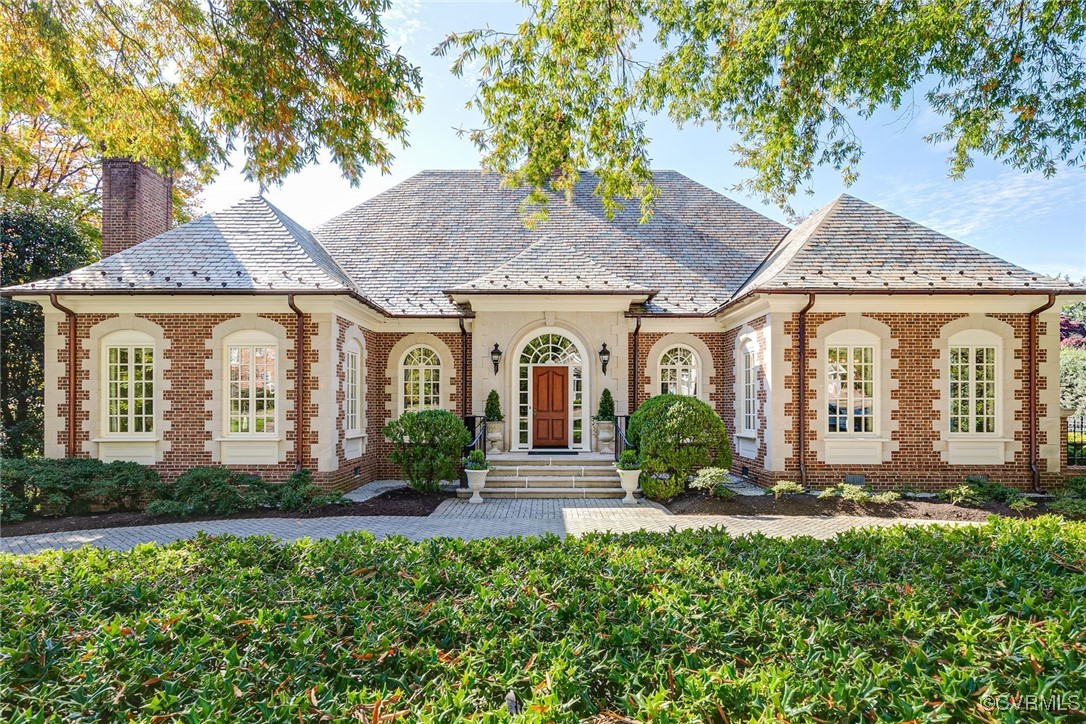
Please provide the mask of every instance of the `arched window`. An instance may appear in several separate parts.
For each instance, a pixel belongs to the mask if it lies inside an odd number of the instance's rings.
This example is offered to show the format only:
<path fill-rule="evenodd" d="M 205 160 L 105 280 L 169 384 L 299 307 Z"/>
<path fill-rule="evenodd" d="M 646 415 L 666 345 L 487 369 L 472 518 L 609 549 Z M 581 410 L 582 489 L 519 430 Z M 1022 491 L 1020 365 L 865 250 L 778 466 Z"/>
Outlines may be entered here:
<path fill-rule="evenodd" d="M 102 342 L 103 365 L 105 372 L 103 379 L 105 388 L 102 398 L 104 405 L 104 435 L 124 437 L 152 435 L 155 431 L 154 421 L 155 417 L 155 346 L 153 338 L 146 333 L 134 330 L 121 330 L 106 336 Z"/>
<path fill-rule="evenodd" d="M 362 357 L 360 345 L 355 340 L 347 343 L 344 362 L 344 397 L 345 427 L 348 435 L 361 433 L 364 405 L 362 375 Z"/>
<path fill-rule="evenodd" d="M 404 412 L 441 407 L 441 362 L 438 353 L 429 346 L 419 345 L 408 350 L 401 365 L 401 408 Z"/>
<path fill-rule="evenodd" d="M 826 386 L 828 411 L 826 433 L 861 434 L 875 433 L 877 416 L 876 409 L 878 371 L 876 367 L 877 339 L 871 334 L 857 330 L 844 330 L 831 334 L 826 343 Z"/>
<path fill-rule="evenodd" d="M 998 431 L 999 370 L 1000 342 L 999 336 L 983 330 L 969 330 L 951 336 L 949 344 L 949 432 L 974 435 L 995 435 Z"/>
<path fill-rule="evenodd" d="M 690 347 L 676 346 L 667 350 L 661 357 L 659 365 L 660 390 L 662 394 L 675 394 L 691 396 L 697 396 L 700 365 L 697 354 Z"/>
<path fill-rule="evenodd" d="M 279 388 L 279 341 L 269 333 L 256 330 L 233 333 L 225 341 L 225 357 L 227 369 L 227 435 L 241 437 L 276 437 Z"/>
<path fill-rule="evenodd" d="M 739 423 L 740 433 L 754 435 L 757 429 L 756 408 L 756 373 L 754 351 L 750 343 L 744 343 L 740 349 L 739 390 Z"/>

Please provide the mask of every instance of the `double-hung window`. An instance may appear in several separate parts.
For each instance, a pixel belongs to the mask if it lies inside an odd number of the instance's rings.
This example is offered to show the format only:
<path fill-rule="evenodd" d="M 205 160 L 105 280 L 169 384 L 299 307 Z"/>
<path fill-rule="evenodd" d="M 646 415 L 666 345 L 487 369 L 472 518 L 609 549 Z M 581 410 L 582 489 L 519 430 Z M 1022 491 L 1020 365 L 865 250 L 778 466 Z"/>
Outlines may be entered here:
<path fill-rule="evenodd" d="M 226 351 L 228 385 L 227 408 L 227 434 L 233 436 L 274 437 L 278 435 L 277 420 L 279 385 L 278 343 L 268 334 L 266 340 L 259 337 L 243 337 L 227 340 Z"/>
<path fill-rule="evenodd" d="M 744 344 L 740 352 L 740 433 L 755 434 L 757 426 L 756 415 L 756 371 L 753 350 L 749 344 Z"/>
<path fill-rule="evenodd" d="M 112 335 L 103 343 L 106 388 L 105 399 L 106 434 L 113 436 L 149 436 L 155 434 L 155 350 L 153 342 L 149 336 L 134 332 L 125 332 Z"/>
<path fill-rule="evenodd" d="M 362 403 L 361 398 L 361 357 L 357 344 L 351 343 L 345 355 L 345 426 L 348 434 L 357 434 L 361 432 Z"/>
<path fill-rule="evenodd" d="M 826 433 L 857 434 L 876 433 L 875 403 L 876 399 L 876 383 L 875 346 L 866 344 L 841 344 L 829 343 L 826 348 L 826 384 L 828 409 Z"/>
<path fill-rule="evenodd" d="M 950 432 L 985 435 L 997 433 L 997 346 L 981 344 L 951 344 L 949 351 L 949 374 Z"/>

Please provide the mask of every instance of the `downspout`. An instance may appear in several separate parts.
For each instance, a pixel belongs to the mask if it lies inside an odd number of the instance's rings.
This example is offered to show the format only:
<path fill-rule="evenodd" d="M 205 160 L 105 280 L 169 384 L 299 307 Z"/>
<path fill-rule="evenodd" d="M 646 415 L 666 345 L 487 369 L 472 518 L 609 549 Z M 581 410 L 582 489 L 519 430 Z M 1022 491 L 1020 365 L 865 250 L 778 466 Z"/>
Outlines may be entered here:
<path fill-rule="evenodd" d="M 630 414 L 636 411 L 638 406 L 640 381 L 639 368 L 639 336 L 642 323 L 642 317 L 637 317 L 633 334 L 633 357 L 632 372 L 634 381 L 632 402 Z"/>
<path fill-rule="evenodd" d="M 301 470 L 303 466 L 306 437 L 304 426 L 304 404 L 306 397 L 306 372 L 304 364 L 305 342 L 305 324 L 303 312 L 295 305 L 295 294 L 287 294 L 288 307 L 296 314 L 296 343 L 295 347 L 296 366 L 296 384 L 297 394 L 295 402 L 296 421 L 295 419 L 296 439 L 295 451 L 296 455 L 296 469 Z"/>
<path fill-rule="evenodd" d="M 798 322 L 798 397 L 799 417 L 798 446 L 800 485 L 806 487 L 807 480 L 806 469 L 807 426 L 806 383 L 807 362 L 806 315 L 815 303 L 816 294 L 808 294 L 807 304 L 799 311 Z"/>
<path fill-rule="evenodd" d="M 1029 313 L 1028 336 L 1028 395 L 1029 417 L 1029 453 L 1032 488 L 1035 493 L 1041 493 L 1037 443 L 1038 431 L 1036 378 L 1037 354 L 1037 322 L 1039 314 L 1053 307 L 1055 303 L 1055 295 L 1050 293 L 1046 303 Z"/>
<path fill-rule="evenodd" d="M 56 292 L 48 296 L 52 306 L 65 314 L 67 319 L 68 375 L 67 414 L 67 436 L 66 457 L 75 457 L 76 437 L 75 428 L 76 408 L 76 369 L 77 365 L 76 332 L 76 317 L 74 311 L 58 303 Z"/>
<path fill-rule="evenodd" d="M 463 316 L 458 319 L 461 336 L 461 384 L 462 418 L 466 425 L 468 416 L 467 397 L 468 361 L 467 338 L 467 332 Z"/>

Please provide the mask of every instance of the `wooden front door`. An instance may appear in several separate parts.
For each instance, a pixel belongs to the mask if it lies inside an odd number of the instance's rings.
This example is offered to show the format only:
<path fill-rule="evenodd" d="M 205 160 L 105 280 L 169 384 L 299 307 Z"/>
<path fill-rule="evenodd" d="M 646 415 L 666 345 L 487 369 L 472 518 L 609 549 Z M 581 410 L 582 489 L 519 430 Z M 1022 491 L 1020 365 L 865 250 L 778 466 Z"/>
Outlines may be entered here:
<path fill-rule="evenodd" d="M 569 443 L 568 436 L 568 391 L 568 367 L 541 366 L 533 368 L 533 447 L 567 447 Z"/>

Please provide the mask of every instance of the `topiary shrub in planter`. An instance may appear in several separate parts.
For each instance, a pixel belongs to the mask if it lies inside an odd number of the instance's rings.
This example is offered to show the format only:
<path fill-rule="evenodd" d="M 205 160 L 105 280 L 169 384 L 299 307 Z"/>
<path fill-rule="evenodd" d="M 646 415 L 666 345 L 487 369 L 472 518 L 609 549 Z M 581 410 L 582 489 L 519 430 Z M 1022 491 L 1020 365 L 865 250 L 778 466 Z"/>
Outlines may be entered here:
<path fill-rule="evenodd" d="M 504 417 L 501 410 L 499 393 L 495 390 L 491 390 L 488 394 L 485 404 L 484 415 L 487 421 L 498 422 L 503 421 Z"/>
<path fill-rule="evenodd" d="M 150 503 L 145 512 L 151 516 L 168 515 L 184 518 L 199 515 L 229 515 L 240 511 L 251 510 L 261 506 L 271 506 L 275 504 L 275 496 L 270 488 L 260 477 L 219 467 L 198 467 L 189 470 L 179 476 L 172 485 L 164 486 L 163 497 Z"/>
<path fill-rule="evenodd" d="M 462 450 L 470 441 L 470 434 L 460 419 L 448 411 L 432 409 L 415 412 L 407 412 L 384 426 L 383 433 L 392 443 L 391 461 L 400 467 L 409 484 L 413 489 L 423 492 L 438 492 L 441 479 L 453 479 L 456 474 L 456 465 Z"/>
<path fill-rule="evenodd" d="M 724 423 L 711 406 L 693 397 L 676 395 L 659 395 L 640 406 L 631 418 L 630 425 L 633 434 L 629 441 L 638 448 L 644 474 L 642 488 L 646 495 L 654 499 L 666 499 L 678 494 L 685 488 L 685 481 L 695 470 L 712 465 L 726 469 L 730 467 L 732 456 Z"/>

